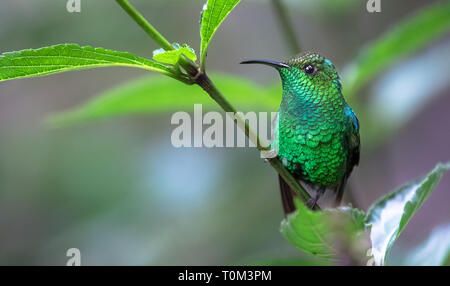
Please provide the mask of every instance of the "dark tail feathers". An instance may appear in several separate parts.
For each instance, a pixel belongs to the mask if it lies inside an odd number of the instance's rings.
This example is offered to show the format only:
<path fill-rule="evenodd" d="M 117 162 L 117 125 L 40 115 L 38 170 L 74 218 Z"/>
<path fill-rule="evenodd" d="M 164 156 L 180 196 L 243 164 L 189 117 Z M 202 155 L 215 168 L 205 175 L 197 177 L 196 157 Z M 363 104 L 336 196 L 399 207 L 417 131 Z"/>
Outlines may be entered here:
<path fill-rule="evenodd" d="M 283 179 L 280 175 L 279 178 L 279 182 L 281 195 L 282 203 L 285 214 L 286 215 L 291 214 L 289 213 L 295 212 L 296 208 L 295 209 L 294 199 L 295 195 L 294 193 L 289 186 Z"/>

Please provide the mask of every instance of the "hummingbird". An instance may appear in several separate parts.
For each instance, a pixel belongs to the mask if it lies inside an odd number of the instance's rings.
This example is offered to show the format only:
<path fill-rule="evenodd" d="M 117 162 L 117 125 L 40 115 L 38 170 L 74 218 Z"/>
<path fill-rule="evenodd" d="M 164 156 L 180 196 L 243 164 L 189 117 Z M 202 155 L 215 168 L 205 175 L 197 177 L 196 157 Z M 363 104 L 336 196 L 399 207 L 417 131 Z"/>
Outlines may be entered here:
<path fill-rule="evenodd" d="M 280 74 L 282 85 L 282 98 L 277 117 L 274 121 L 273 139 L 270 146 L 290 173 L 295 177 L 304 188 L 310 190 L 312 197 L 306 204 L 312 210 L 325 191 L 332 191 L 335 195 L 335 207 L 340 204 L 346 183 L 355 165 L 359 165 L 360 153 L 360 146 L 359 123 L 355 113 L 345 100 L 342 93 L 342 86 L 336 69 L 330 60 L 316 53 L 308 52 L 299 55 L 287 61 L 281 62 L 266 60 L 247 60 L 241 64 L 263 64 L 275 68 Z M 279 175 L 279 182 L 283 207 L 286 215 L 296 210 L 294 202 L 295 194 L 284 180 Z"/>

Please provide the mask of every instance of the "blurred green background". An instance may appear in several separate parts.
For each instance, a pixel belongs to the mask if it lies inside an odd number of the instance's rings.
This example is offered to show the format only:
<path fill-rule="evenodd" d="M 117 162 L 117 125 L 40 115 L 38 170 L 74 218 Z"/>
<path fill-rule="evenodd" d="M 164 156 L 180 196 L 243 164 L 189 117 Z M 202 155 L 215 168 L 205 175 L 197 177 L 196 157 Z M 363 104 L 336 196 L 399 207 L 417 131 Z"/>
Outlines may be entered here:
<path fill-rule="evenodd" d="M 0 265 L 65 265 L 67 248 L 80 248 L 83 265 L 202 265 L 258 263 L 289 258 L 309 264 L 309 258 L 301 254 L 279 234 L 279 225 L 283 216 L 275 171 L 262 161 L 255 150 L 247 148 L 192 148 L 174 149 L 170 142 L 170 114 L 133 115 L 95 121 L 61 129 L 51 130 L 43 123 L 49 114 L 76 106 L 106 90 L 148 73 L 122 67 L 68 73 L 35 79 L 17 80 L 0 84 Z M 365 209 L 379 197 L 401 184 L 426 173 L 438 162 L 450 160 L 450 38 L 448 34 L 412 56 L 396 64 L 360 92 L 357 97 L 389 124 L 405 122 L 389 139 L 379 144 L 371 144 L 362 136 L 362 154 L 360 166 L 354 171 L 349 184 L 358 207 Z M 82 13 L 67 13 L 65 0 L 11 0 L 0 2 L 0 53 L 67 42 L 127 51 L 149 58 L 157 47 L 112 0 L 82 0 Z M 368 14 L 364 0 L 287 1 L 298 35 L 305 50 L 314 50 L 330 58 L 341 73 L 362 46 L 386 32 L 399 20 L 435 1 L 382 1 L 382 13 Z M 277 74 L 269 69 L 253 69 L 237 64 L 245 58 L 283 59 L 292 56 L 268 0 L 243 0 L 223 24 L 209 48 L 208 70 L 226 72 L 264 84 L 279 82 Z M 200 12 L 205 0 L 131 1 L 170 40 L 189 44 L 198 50 Z M 393 264 L 402 263 L 405 251 L 424 241 L 437 226 L 450 223 L 450 176 L 447 175 L 403 232 L 391 258 Z"/>

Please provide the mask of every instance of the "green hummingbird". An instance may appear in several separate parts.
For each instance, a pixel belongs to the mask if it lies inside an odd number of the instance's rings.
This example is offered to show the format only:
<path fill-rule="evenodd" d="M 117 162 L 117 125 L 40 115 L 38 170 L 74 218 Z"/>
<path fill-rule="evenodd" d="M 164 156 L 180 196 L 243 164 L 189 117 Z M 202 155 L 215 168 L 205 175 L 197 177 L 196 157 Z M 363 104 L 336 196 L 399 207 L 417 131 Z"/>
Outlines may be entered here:
<path fill-rule="evenodd" d="M 280 62 L 265 60 L 252 60 L 241 62 L 245 64 L 263 64 L 271 66 L 277 69 L 281 77 L 282 85 L 282 99 L 274 127 L 274 134 L 271 146 L 285 166 L 302 185 L 314 193 L 307 205 L 312 209 L 327 189 L 335 193 L 335 205 L 340 205 L 346 183 L 355 165 L 359 164 L 360 150 L 359 122 L 353 110 L 346 102 L 342 94 L 342 88 L 337 71 L 330 60 L 315 53 L 305 53 L 285 62 Z M 286 182 L 279 176 L 282 201 L 285 215 L 295 211 L 294 199 L 295 195 Z"/>

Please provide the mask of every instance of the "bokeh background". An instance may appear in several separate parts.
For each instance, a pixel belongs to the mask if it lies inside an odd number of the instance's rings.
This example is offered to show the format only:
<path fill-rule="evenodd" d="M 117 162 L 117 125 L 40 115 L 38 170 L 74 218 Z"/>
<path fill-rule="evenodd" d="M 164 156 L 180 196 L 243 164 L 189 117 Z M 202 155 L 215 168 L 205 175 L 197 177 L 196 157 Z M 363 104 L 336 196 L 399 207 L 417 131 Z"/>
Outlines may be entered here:
<path fill-rule="evenodd" d="M 254 148 L 190 148 L 174 149 L 170 143 L 170 113 L 122 116 L 59 129 L 50 129 L 43 123 L 49 114 L 76 106 L 106 90 L 148 73 L 124 68 L 108 68 L 67 73 L 41 78 L 9 81 L 0 84 L 0 265 L 64 265 L 67 261 L 66 250 L 73 247 L 80 248 L 84 265 L 202 265 L 255 263 L 287 259 L 308 262 L 310 258 L 301 254 L 280 235 L 279 226 L 283 216 L 275 171 L 262 161 Z M 386 123 L 401 126 L 389 137 L 376 144 L 366 143 L 363 135 L 361 164 L 354 172 L 349 182 L 356 206 L 365 209 L 379 197 L 405 182 L 421 176 L 433 168 L 436 163 L 450 160 L 450 38 L 447 34 L 412 56 L 396 64 L 358 93 L 362 102 L 373 105 L 373 109 Z M 67 13 L 65 0 L 10 0 L 0 2 L 0 53 L 67 42 L 133 52 L 149 58 L 157 47 L 112 0 L 82 0 L 82 13 Z M 368 14 L 365 0 L 298 0 L 286 1 L 303 49 L 317 51 L 329 57 L 340 72 L 353 59 L 362 46 L 386 32 L 398 21 L 435 1 L 416 0 L 382 1 L 382 13 Z M 275 83 L 279 80 L 275 71 L 239 66 L 239 61 L 248 58 L 284 59 L 292 55 L 268 0 L 244 0 L 223 24 L 209 49 L 208 70 L 226 72 L 264 84 Z M 199 15 L 205 0 L 137 0 L 132 2 L 170 40 L 199 47 Z M 450 223 L 450 175 L 446 175 L 428 200 L 413 218 L 393 249 L 391 263 L 401 263 L 404 253 L 427 239 L 435 227 Z"/>

